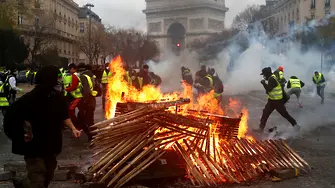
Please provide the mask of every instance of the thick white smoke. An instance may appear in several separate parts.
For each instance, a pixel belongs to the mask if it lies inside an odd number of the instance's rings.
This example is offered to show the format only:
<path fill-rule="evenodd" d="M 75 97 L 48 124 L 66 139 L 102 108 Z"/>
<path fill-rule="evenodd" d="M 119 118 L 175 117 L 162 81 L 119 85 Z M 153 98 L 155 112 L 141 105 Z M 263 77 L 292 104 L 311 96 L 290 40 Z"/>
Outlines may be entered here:
<path fill-rule="evenodd" d="M 264 89 L 260 83 L 262 76 L 260 75 L 262 68 L 269 66 L 274 71 L 279 66 L 284 66 L 284 73 L 287 80 L 292 76 L 296 76 L 302 80 L 306 85 L 301 92 L 304 99 L 310 101 L 307 107 L 302 109 L 297 113 L 292 112 L 292 105 L 288 107 L 288 110 L 302 127 L 304 131 L 309 131 L 315 129 L 316 127 L 323 126 L 335 123 L 335 119 L 333 115 L 333 104 L 335 101 L 325 99 L 327 104 L 320 106 L 320 99 L 316 94 L 316 89 L 312 79 L 314 71 L 320 71 L 321 67 L 321 51 L 311 48 L 306 52 L 301 52 L 301 47 L 300 42 L 288 42 L 284 48 L 285 52 L 282 54 L 273 51 L 272 47 L 280 45 L 277 40 L 270 40 L 264 35 L 255 37 L 255 33 L 249 34 L 245 32 L 243 34 L 249 41 L 249 45 L 247 49 L 240 53 L 240 45 L 232 39 L 230 43 L 222 52 L 218 54 L 217 58 L 207 62 L 207 66 L 214 68 L 224 83 L 225 87 L 224 95 L 247 94 L 254 90 L 263 91 Z M 160 63 L 149 62 L 151 70 L 163 78 L 162 90 L 168 92 L 180 89 L 181 70 L 180 69 L 183 65 L 191 69 L 193 74 L 200 68 L 198 54 L 186 51 L 177 57 L 171 53 Z M 331 93 L 335 93 L 335 67 L 330 69 L 324 67 L 322 71 L 328 83 L 325 91 L 327 96 Z M 284 127 L 288 127 L 285 119 L 281 118 Z M 315 27 L 316 22 L 311 22 L 308 27 Z M 296 102 L 295 96 L 292 96 L 290 103 Z M 256 123 L 250 127 L 257 127 Z M 265 33 L 259 31 L 257 33 Z"/>

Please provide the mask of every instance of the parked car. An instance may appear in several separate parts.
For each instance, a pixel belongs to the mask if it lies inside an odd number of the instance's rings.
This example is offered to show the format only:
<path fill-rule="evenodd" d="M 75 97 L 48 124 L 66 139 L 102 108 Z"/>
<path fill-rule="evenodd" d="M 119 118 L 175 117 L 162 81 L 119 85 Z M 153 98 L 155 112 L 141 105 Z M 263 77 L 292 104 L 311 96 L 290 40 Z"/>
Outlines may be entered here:
<path fill-rule="evenodd" d="M 22 71 L 19 71 L 17 75 L 17 83 L 27 83 L 28 81 L 26 77 L 26 70 Z"/>

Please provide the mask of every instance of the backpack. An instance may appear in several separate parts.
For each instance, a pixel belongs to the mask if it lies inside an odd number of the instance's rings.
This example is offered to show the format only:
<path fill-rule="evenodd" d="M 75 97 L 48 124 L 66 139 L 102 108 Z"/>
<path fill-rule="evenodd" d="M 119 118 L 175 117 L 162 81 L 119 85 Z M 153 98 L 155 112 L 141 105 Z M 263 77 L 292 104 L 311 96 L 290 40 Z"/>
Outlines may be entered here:
<path fill-rule="evenodd" d="M 213 80 L 214 90 L 215 93 L 223 93 L 224 89 L 224 87 L 223 83 L 219 77 L 217 76 L 213 76 Z"/>

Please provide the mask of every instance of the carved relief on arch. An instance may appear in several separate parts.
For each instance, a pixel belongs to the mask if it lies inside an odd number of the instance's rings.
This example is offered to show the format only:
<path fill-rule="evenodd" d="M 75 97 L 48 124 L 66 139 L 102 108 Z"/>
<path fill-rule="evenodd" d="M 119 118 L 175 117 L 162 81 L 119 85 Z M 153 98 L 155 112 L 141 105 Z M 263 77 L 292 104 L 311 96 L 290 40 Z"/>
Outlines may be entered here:
<path fill-rule="evenodd" d="M 153 23 L 149 23 L 148 26 L 148 32 L 162 32 L 162 23 L 160 22 L 151 22 Z"/>
<path fill-rule="evenodd" d="M 168 33 L 167 32 L 169 28 L 172 24 L 177 22 L 178 23 L 182 24 L 186 31 L 186 32 L 188 31 L 187 28 L 188 28 L 187 19 L 186 17 L 179 17 L 181 18 L 176 18 L 164 19 L 164 33 Z"/>
<path fill-rule="evenodd" d="M 189 24 L 190 28 L 188 29 L 193 30 L 197 30 L 204 29 L 204 18 L 194 18 L 196 19 L 191 19 L 189 20 Z"/>

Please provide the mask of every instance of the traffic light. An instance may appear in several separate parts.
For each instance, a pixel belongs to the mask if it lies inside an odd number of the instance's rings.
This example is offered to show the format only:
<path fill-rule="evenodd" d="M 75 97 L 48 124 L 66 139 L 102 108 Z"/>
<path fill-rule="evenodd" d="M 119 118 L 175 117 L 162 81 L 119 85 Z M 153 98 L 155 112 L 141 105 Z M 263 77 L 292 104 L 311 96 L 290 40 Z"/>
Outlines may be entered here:
<path fill-rule="evenodd" d="M 180 44 L 178 43 L 175 45 L 178 47 L 180 47 Z"/>

